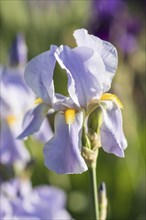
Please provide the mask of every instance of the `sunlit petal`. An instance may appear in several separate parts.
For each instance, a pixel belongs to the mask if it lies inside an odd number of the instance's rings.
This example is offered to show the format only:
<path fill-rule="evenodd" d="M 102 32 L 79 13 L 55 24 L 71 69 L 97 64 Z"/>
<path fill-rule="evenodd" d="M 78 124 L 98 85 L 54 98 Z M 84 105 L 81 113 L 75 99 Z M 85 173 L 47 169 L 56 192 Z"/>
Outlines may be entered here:
<path fill-rule="evenodd" d="M 38 97 L 42 98 L 46 103 L 51 103 L 54 97 L 54 88 L 53 79 L 54 69 L 56 61 L 55 56 L 54 58 L 54 53 L 57 48 L 57 46 L 51 46 L 50 50 L 39 55 L 30 61 L 27 65 L 25 71 L 25 78 L 27 83 L 30 87 L 35 93 Z"/>
<path fill-rule="evenodd" d="M 53 138 L 45 145 L 44 149 L 45 165 L 50 169 L 58 173 L 59 174 L 66 174 L 81 173 L 87 170 L 87 167 L 84 160 L 81 155 L 80 148 L 81 142 L 80 144 L 80 139 L 81 131 L 83 120 L 83 115 L 81 112 L 76 114 L 75 118 L 74 123 L 70 125 L 66 124 L 64 114 L 58 113 L 56 114 L 55 121 L 55 134 Z"/>
<path fill-rule="evenodd" d="M 99 74 L 101 78 L 100 81 L 103 85 L 103 92 L 104 92 L 108 91 L 111 85 L 111 82 L 116 71 L 118 62 L 117 50 L 116 49 L 111 43 L 104 41 L 99 38 L 95 36 L 91 35 L 88 34 L 87 30 L 83 29 L 79 29 L 74 32 L 74 36 L 78 46 L 81 47 L 85 46 L 90 48 L 94 50 L 95 56 L 95 57 L 97 56 L 98 58 L 96 62 L 97 65 L 97 62 L 100 68 L 99 68 L 96 69 L 98 75 Z M 101 59 L 102 61 L 104 65 L 105 71 L 100 72 L 101 68 Z M 104 76 L 104 81 L 102 81 L 102 80 Z"/>
<path fill-rule="evenodd" d="M 99 76 L 98 77 L 94 74 L 96 70 L 103 73 L 105 71 L 103 62 L 100 56 L 93 56 L 94 54 L 92 49 L 91 48 L 83 47 L 72 49 L 66 46 L 62 46 L 60 50 L 60 52 L 58 52 L 57 57 L 58 61 L 62 68 L 66 70 L 68 77 L 68 90 L 71 97 L 74 101 L 77 105 L 78 104 L 83 107 L 86 108 L 88 103 L 93 97 L 97 97 L 98 98 L 101 96 L 102 90 L 100 83 Z"/>

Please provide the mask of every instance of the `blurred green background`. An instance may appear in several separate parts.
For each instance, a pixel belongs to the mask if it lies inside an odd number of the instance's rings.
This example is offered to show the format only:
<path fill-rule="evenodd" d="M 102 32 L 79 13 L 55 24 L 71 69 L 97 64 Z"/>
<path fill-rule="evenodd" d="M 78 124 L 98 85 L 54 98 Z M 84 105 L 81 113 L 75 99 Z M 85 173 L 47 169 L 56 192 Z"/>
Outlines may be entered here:
<path fill-rule="evenodd" d="M 145 14 L 144 10 L 145 0 L 140 0 L 141 4 L 137 1 L 125 1 L 127 7 L 128 13 L 138 18 L 141 23 L 141 27 L 138 33 L 135 37 L 138 46 L 136 51 L 126 54 L 117 46 L 119 57 L 119 64 L 116 76 L 112 85 L 112 91 L 116 93 L 122 101 L 124 105 L 123 115 L 124 129 L 128 142 L 128 147 L 125 152 L 125 158 L 121 159 L 106 153 L 101 148 L 99 156 L 97 168 L 98 182 L 98 186 L 103 180 L 107 185 L 108 208 L 108 219 L 117 220 L 145 220 L 145 186 L 146 182 L 145 169 L 145 138 L 146 134 L 145 129 L 145 102 L 146 98 L 145 87 L 146 56 L 145 52 L 146 46 L 145 42 L 146 36 L 145 25 Z M 60 0 L 56 1 L 30 0 L 0 0 L 0 43 L 1 49 L 0 60 L 0 64 L 7 64 L 8 60 L 8 52 L 13 40 L 18 32 L 24 32 L 28 49 L 28 60 L 44 51 L 48 50 L 51 44 L 59 45 L 64 44 L 74 47 L 75 43 L 72 34 L 75 29 L 82 28 L 87 28 L 92 34 L 92 23 L 96 24 L 96 20 L 93 13 L 93 1 L 89 0 L 70 0 L 66 1 Z M 58 175 L 48 170 L 43 163 L 43 155 L 42 151 L 43 147 L 41 143 L 38 144 L 31 136 L 25 143 L 32 154 L 35 162 L 28 170 L 30 172 L 33 185 L 45 184 L 52 184 L 62 188 L 68 193 L 68 199 L 67 208 L 76 220 L 90 220 L 90 212 L 91 206 L 89 185 L 90 185 L 89 177 L 87 172 L 81 175 Z M 56 91 L 66 94 L 65 84 L 66 80 L 65 72 L 60 72 L 59 78 L 57 74 L 58 68 L 54 77 L 56 89 Z"/>

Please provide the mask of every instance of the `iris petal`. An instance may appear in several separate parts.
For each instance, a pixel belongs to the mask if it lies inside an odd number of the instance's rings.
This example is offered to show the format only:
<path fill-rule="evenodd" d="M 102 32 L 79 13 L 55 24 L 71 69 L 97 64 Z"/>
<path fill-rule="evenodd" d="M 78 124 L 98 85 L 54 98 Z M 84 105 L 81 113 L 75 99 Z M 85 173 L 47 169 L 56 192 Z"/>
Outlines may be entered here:
<path fill-rule="evenodd" d="M 75 174 L 81 173 L 87 170 L 87 167 L 84 160 L 81 155 L 80 150 L 80 146 L 81 144 L 80 139 L 81 131 L 83 120 L 83 116 L 82 112 L 76 114 L 75 119 L 73 124 L 69 125 L 66 124 L 64 114 L 60 113 L 57 113 L 55 117 L 55 134 L 53 138 L 45 145 L 44 150 L 45 165 L 51 170 L 55 171 L 59 174 L 72 174 L 77 173 Z"/>
<path fill-rule="evenodd" d="M 23 132 L 17 137 L 20 139 L 22 139 L 38 131 L 44 119 L 47 114 L 49 108 L 48 105 L 44 104 L 41 104 L 39 105 L 35 108 L 32 110 L 30 110 L 25 114 L 23 122 L 23 128 L 24 126 Z"/>
<path fill-rule="evenodd" d="M 91 35 L 88 34 L 87 30 L 83 29 L 79 29 L 74 32 L 74 36 L 77 44 L 80 48 L 81 47 L 85 46 L 90 48 L 94 50 L 94 52 L 96 55 L 97 57 L 97 54 L 101 56 L 102 61 L 104 65 L 105 71 L 103 72 L 98 71 L 99 68 L 96 69 L 97 73 L 100 72 L 100 76 L 104 76 L 100 78 L 102 79 L 104 77 L 104 81 L 100 80 L 103 85 L 103 92 L 104 92 L 108 91 L 111 85 L 111 82 L 115 74 L 117 68 L 118 60 L 117 51 L 115 47 L 110 43 L 102 40 L 99 38 L 95 36 Z M 100 64 L 101 60 L 97 59 L 97 63 Z M 98 74 L 97 77 L 99 77 Z"/>
<path fill-rule="evenodd" d="M 95 71 L 97 71 L 97 70 L 102 73 L 105 71 L 104 65 L 102 60 L 100 56 L 96 54 L 96 56 L 94 56 L 93 49 L 85 47 L 83 47 L 72 49 L 66 46 L 61 46 L 60 50 L 56 56 L 56 58 L 63 69 L 65 69 L 68 75 L 68 90 L 71 97 L 74 101 L 77 105 L 78 104 L 83 107 L 86 108 L 90 100 L 94 97 L 100 98 L 102 91 L 101 84 L 99 78 L 95 75 Z M 104 80 L 104 76 L 102 76 L 100 78 L 102 77 L 102 81 Z"/>
<path fill-rule="evenodd" d="M 55 55 L 56 59 L 61 67 L 61 68 L 66 70 L 68 77 L 68 91 L 72 99 L 76 105 L 80 106 L 78 98 L 76 94 L 75 83 L 74 79 L 73 78 L 69 69 L 67 69 L 67 68 L 64 64 L 62 60 L 60 58 L 60 54 L 61 54 L 63 50 L 63 46 L 60 46 L 56 51 Z"/>
<path fill-rule="evenodd" d="M 115 154 L 115 155 L 120 157 L 124 157 L 124 150 L 127 146 L 127 142 L 123 132 L 122 123 L 122 117 L 120 108 L 114 103 L 110 101 L 105 101 L 106 107 L 106 109 L 105 110 L 103 106 L 102 108 L 103 114 L 103 122 L 100 128 L 101 139 L 101 143 L 103 148 L 106 152 Z"/>
<path fill-rule="evenodd" d="M 45 143 L 53 136 L 53 132 L 51 127 L 49 123 L 48 122 L 47 118 L 46 117 L 43 121 L 39 131 L 35 133 L 35 137 L 40 141 L 43 143 Z"/>
<path fill-rule="evenodd" d="M 39 55 L 31 60 L 27 65 L 25 71 L 25 78 L 27 83 L 30 87 L 35 93 L 38 97 L 42 98 L 46 103 L 52 103 L 54 96 L 54 91 L 53 76 L 56 60 L 54 56 L 55 51 L 57 48 L 57 46 L 51 46 L 50 50 Z"/>

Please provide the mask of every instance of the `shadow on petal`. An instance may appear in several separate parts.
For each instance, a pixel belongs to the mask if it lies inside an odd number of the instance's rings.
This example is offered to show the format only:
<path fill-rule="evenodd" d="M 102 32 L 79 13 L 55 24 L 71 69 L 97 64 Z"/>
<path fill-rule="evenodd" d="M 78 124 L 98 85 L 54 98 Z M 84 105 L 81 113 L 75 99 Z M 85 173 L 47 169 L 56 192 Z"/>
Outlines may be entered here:
<path fill-rule="evenodd" d="M 35 108 L 33 110 L 29 110 L 25 115 L 23 121 L 23 126 L 24 128 L 22 133 L 16 138 L 21 139 L 22 139 L 38 131 L 39 130 L 42 123 L 47 113 L 49 108 L 48 107 L 46 104 L 41 104 L 39 105 Z"/>

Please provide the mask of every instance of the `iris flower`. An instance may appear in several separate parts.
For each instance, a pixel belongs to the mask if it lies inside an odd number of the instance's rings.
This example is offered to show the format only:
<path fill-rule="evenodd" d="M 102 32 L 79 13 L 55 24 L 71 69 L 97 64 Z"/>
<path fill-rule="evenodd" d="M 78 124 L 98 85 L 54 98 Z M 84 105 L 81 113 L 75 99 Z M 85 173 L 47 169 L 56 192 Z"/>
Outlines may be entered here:
<path fill-rule="evenodd" d="M 105 0 L 102 0 L 98 1 L 92 1 L 92 13 L 94 14 L 93 18 L 90 23 L 89 27 L 93 34 L 98 36 L 105 40 L 108 40 L 114 42 L 121 50 L 124 54 L 129 54 L 133 53 L 137 50 L 138 46 L 137 40 L 137 36 L 141 30 L 142 24 L 140 21 L 127 10 L 128 8 L 126 2 L 127 1 L 117 0 L 111 0 L 109 1 Z"/>
<path fill-rule="evenodd" d="M 83 29 L 79 29 L 74 32 L 74 37 L 78 46 L 73 49 L 67 46 L 62 45 L 59 47 L 52 45 L 49 50 L 37 56 L 28 63 L 25 70 L 25 79 L 28 85 L 34 92 L 38 98 L 35 102 L 39 103 L 30 116 L 27 112 L 23 120 L 27 119 L 27 124 L 24 130 L 20 135 L 19 138 L 23 138 L 39 130 L 39 128 L 49 110 L 52 109 L 56 112 L 55 119 L 55 135 L 44 145 L 44 152 L 45 164 L 49 169 L 61 174 L 81 173 L 87 170 L 87 166 L 82 156 L 81 157 L 82 145 L 81 136 L 85 118 L 90 112 L 97 107 L 100 107 L 102 111 L 102 123 L 100 127 L 100 134 L 102 147 L 106 152 L 115 154 L 117 156 L 124 157 L 124 149 L 126 148 L 127 144 L 122 127 L 122 117 L 120 108 L 123 106 L 114 94 L 105 93 L 110 89 L 112 80 L 116 72 L 118 60 L 117 52 L 114 46 L 108 42 L 102 40 L 97 37 L 88 34 L 87 30 Z M 55 93 L 53 78 L 54 70 L 57 61 L 61 68 L 65 70 L 68 78 L 68 82 L 67 86 L 69 95 L 68 97 Z"/>
<path fill-rule="evenodd" d="M 1 192 L 0 197 L 1 201 L 0 218 L 1 220 L 8 219 L 23 219 L 27 220 L 34 219 L 40 220 L 45 219 L 53 219 L 57 220 L 64 219 L 68 219 L 68 220 L 72 219 L 70 215 L 65 208 L 66 200 L 66 194 L 61 189 L 54 187 L 50 186 L 42 185 L 32 188 L 31 182 L 30 181 L 26 179 L 21 180 L 21 179 L 16 178 L 9 181 L 10 182 L 5 182 L 1 183 Z"/>
<path fill-rule="evenodd" d="M 16 138 L 22 129 L 21 123 L 23 118 L 24 113 L 32 106 L 34 106 L 34 102 L 35 98 L 34 94 L 30 91 L 23 79 L 22 74 L 17 69 L 11 68 L 1 68 L 1 76 L 0 80 L 1 88 L 0 100 L 1 108 L 1 117 L 0 146 L 0 152 L 1 156 L 0 161 L 3 164 L 8 165 L 16 163 L 16 162 L 23 166 L 31 159 L 30 155 L 28 151 L 21 140 L 17 140 Z M 39 140 L 47 141 L 43 129 L 48 132 L 48 135 L 52 135 L 49 125 L 46 118 L 43 124 L 40 132 L 36 135 Z"/>
<path fill-rule="evenodd" d="M 26 148 L 25 147 L 22 141 L 18 140 L 16 140 L 16 137 L 21 130 L 19 130 L 21 127 L 21 121 L 23 116 L 23 112 L 27 110 L 26 106 L 28 107 L 32 99 L 29 95 L 30 100 L 26 98 L 28 98 L 28 90 L 23 81 L 21 76 L 19 72 L 14 71 L 9 68 L 6 69 L 2 69 L 0 84 L 1 82 L 1 92 L 0 96 L 1 106 L 1 127 L 0 138 L 1 146 L 0 144 L 1 162 L 3 164 L 9 165 L 16 162 L 20 162 L 19 164 L 23 166 L 30 160 L 30 155 Z"/>

